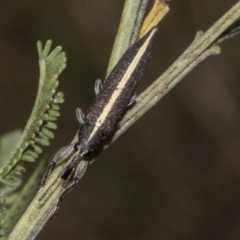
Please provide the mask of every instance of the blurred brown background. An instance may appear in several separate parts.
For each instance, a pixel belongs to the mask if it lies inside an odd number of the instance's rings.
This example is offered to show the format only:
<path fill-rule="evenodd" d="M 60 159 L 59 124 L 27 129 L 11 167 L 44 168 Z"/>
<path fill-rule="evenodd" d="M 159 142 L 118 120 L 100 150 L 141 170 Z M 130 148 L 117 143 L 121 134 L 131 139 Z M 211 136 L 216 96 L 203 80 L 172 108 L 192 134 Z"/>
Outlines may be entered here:
<path fill-rule="evenodd" d="M 86 240 L 129 239 L 165 239 L 175 240 L 184 239 L 239 239 L 240 235 L 240 70 L 240 36 L 222 44 L 222 54 L 208 59 L 191 72 L 183 81 L 95 161 L 79 184 L 64 202 L 57 218 L 49 223 L 36 239 L 40 240 L 52 239 L 65 240 L 82 239 Z M 36 47 L 36 40 L 53 39 L 54 46 L 62 45 L 68 56 L 68 66 L 61 76 L 60 90 L 64 92 L 66 101 L 62 106 L 56 137 L 49 148 L 45 148 L 45 152 L 52 152 L 69 143 L 77 130 L 78 124 L 75 115 L 75 108 L 80 107 L 86 110 L 94 97 L 93 88 L 95 79 L 104 77 L 124 1 L 120 0 L 20 0 L 16 1 L 0 0 L 0 135 L 17 128 L 23 128 L 32 108 L 38 86 L 38 63 Z M 154 53 L 151 63 L 139 89 L 140 93 L 181 54 L 192 41 L 197 30 L 206 30 L 238 0 L 172 0 L 170 12 L 160 25 L 154 48 Z"/>

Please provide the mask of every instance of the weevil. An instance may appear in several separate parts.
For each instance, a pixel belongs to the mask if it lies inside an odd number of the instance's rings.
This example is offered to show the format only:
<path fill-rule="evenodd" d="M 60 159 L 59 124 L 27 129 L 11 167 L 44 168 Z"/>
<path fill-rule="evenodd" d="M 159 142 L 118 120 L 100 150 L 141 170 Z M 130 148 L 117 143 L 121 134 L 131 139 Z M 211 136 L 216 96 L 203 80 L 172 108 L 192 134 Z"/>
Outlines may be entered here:
<path fill-rule="evenodd" d="M 69 152 L 74 148 L 75 154 L 73 158 L 62 175 L 63 180 L 70 177 L 70 181 L 59 200 L 59 203 L 78 182 L 85 171 L 87 166 L 86 162 L 92 161 L 97 153 L 111 137 L 115 131 L 120 120 L 127 108 L 134 102 L 136 89 L 145 71 L 151 56 L 153 39 L 158 28 L 153 28 L 143 37 L 131 46 L 128 49 L 116 65 L 103 84 L 98 79 L 95 84 L 95 89 L 96 97 L 84 116 L 82 111 L 78 108 L 76 112 L 77 118 L 80 124 L 77 142 L 70 145 L 64 148 L 58 153 L 50 164 L 42 180 L 42 186 L 51 173 L 55 165 L 61 161 L 64 157 Z M 79 164 L 84 161 L 86 164 Z"/>

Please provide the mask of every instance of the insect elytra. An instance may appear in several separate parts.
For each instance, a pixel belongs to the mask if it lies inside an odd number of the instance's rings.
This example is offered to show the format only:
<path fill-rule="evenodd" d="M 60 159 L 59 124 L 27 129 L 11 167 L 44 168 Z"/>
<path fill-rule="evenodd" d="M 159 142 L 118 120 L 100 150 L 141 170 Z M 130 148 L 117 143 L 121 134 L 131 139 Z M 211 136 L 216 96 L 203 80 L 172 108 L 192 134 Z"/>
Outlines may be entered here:
<path fill-rule="evenodd" d="M 135 92 L 139 82 L 144 74 L 150 58 L 152 50 L 152 41 L 157 29 L 153 28 L 150 32 L 130 47 L 129 48 L 116 65 L 106 80 L 102 85 L 98 79 L 95 85 L 95 91 L 97 95 L 91 106 L 90 106 L 85 115 L 79 110 L 77 115 L 80 116 L 80 123 L 82 124 L 79 130 L 78 137 L 78 141 L 75 147 L 76 150 L 83 159 L 87 159 L 99 149 L 105 141 L 111 137 L 116 128 L 118 123 L 127 107 L 132 103 L 135 98 Z"/>

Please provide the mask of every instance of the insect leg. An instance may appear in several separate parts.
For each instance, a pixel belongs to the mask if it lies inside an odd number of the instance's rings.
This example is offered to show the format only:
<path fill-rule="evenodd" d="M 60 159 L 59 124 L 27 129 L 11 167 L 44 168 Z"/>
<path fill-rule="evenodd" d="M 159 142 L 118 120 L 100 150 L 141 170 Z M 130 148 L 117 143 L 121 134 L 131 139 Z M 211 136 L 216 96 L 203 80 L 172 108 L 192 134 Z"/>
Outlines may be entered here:
<path fill-rule="evenodd" d="M 96 95 L 98 95 L 102 88 L 102 81 L 99 79 L 98 78 L 95 82 L 94 90 Z"/>
<path fill-rule="evenodd" d="M 83 111 L 79 108 L 77 108 L 76 111 L 76 115 L 77 119 L 81 125 L 85 123 L 84 118 L 85 115 L 84 115 Z"/>
<path fill-rule="evenodd" d="M 65 189 L 61 195 L 57 204 L 56 209 L 51 217 L 51 219 L 55 217 L 60 207 L 60 205 L 64 199 L 69 193 L 76 185 L 82 177 L 86 171 L 89 164 L 89 162 L 87 161 L 82 160 L 78 165 L 74 173 L 73 179 L 71 179 L 71 181 L 69 185 L 67 185 Z M 74 163 L 75 164 L 76 159 L 74 158 L 72 162 L 71 162 L 69 166 Z M 64 172 L 63 176 L 65 174 Z"/>
<path fill-rule="evenodd" d="M 39 189 L 43 186 L 45 185 L 46 181 L 47 180 L 56 164 L 62 161 L 70 154 L 73 149 L 73 148 L 76 143 L 75 142 L 63 148 L 56 154 L 54 158 L 49 165 L 42 179 L 41 183 L 39 187 Z"/>
<path fill-rule="evenodd" d="M 74 173 L 73 179 L 71 179 L 71 181 L 69 185 L 67 185 L 67 186 L 63 192 L 59 199 L 60 204 L 63 200 L 68 194 L 76 185 L 82 177 L 86 171 L 89 164 L 89 162 L 87 161 L 82 160 L 76 168 L 75 172 Z"/>
<path fill-rule="evenodd" d="M 61 178 L 65 180 L 71 175 L 72 171 L 76 166 L 80 158 L 79 155 L 76 155 L 67 167 L 61 177 Z"/>

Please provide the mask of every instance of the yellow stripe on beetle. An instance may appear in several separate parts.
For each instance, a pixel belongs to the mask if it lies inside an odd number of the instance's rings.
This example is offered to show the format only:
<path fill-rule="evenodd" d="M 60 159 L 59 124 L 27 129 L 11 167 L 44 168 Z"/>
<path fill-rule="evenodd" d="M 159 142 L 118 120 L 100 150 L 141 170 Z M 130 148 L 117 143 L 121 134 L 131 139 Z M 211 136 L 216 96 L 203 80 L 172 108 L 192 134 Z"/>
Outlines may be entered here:
<path fill-rule="evenodd" d="M 144 54 L 150 41 L 154 35 L 157 30 L 156 28 L 154 29 L 153 29 L 151 33 L 148 37 L 144 44 L 143 44 L 139 50 L 120 81 L 113 93 L 109 101 L 106 105 L 103 111 L 99 117 L 96 121 L 95 126 L 91 133 L 87 142 L 89 142 L 96 133 L 98 130 L 104 123 L 107 117 L 115 103 L 118 98 L 122 92 L 128 81 L 131 77 L 131 76 L 143 54 Z"/>

